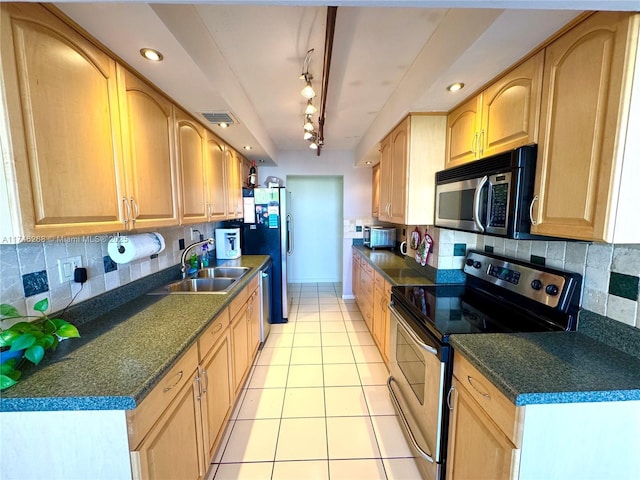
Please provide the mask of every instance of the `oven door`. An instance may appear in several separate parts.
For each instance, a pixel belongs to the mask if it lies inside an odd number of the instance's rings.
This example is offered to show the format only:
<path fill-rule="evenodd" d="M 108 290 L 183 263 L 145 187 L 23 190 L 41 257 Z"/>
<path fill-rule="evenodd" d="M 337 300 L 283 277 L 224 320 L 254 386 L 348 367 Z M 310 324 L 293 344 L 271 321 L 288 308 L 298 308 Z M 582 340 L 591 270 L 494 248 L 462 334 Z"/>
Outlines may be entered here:
<path fill-rule="evenodd" d="M 447 228 L 461 229 L 467 231 L 483 233 L 485 230 L 487 210 L 487 188 L 488 176 L 448 183 L 438 184 L 436 188 L 435 226 Z"/>
<path fill-rule="evenodd" d="M 400 420 L 401 425 L 418 461 L 418 465 L 424 477 L 430 480 L 441 478 L 444 447 L 443 427 L 444 401 L 447 364 L 449 347 L 442 344 L 417 326 L 412 326 L 413 322 L 400 306 L 392 303 L 390 307 L 390 376 L 387 383 L 392 401 Z"/>

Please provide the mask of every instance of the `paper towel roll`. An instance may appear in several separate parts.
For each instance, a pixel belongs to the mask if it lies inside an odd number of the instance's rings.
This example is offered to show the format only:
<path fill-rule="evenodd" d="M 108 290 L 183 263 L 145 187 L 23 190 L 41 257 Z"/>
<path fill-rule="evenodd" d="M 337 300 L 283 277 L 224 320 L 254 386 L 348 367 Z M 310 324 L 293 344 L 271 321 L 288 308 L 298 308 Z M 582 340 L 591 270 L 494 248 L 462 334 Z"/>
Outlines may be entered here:
<path fill-rule="evenodd" d="M 163 237 L 157 232 L 153 232 L 124 236 L 119 236 L 111 238 L 108 244 L 108 254 L 114 262 L 121 264 L 160 253 L 165 249 L 165 243 Z"/>

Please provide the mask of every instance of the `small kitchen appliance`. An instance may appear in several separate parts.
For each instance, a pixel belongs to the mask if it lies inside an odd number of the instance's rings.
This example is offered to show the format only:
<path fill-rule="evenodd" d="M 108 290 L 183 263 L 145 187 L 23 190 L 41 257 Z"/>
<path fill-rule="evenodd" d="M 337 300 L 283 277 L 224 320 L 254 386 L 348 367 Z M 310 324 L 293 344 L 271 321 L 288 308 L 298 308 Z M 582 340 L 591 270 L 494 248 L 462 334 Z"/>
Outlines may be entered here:
<path fill-rule="evenodd" d="M 235 259 L 241 257 L 240 236 L 240 228 L 220 228 L 215 230 L 216 248 L 216 259 Z"/>
<path fill-rule="evenodd" d="M 425 479 L 440 480 L 445 479 L 448 420 L 447 393 L 450 389 L 453 369 L 453 350 L 448 340 L 451 334 L 467 334 L 569 331 L 576 329 L 577 317 L 582 280 L 581 275 L 549 268 L 484 252 L 470 251 L 463 267 L 466 278 L 466 284 L 393 286 L 391 290 L 389 356 L 390 376 L 387 383 L 391 399 L 400 419 L 400 423 L 415 455 L 418 467 Z"/>
<path fill-rule="evenodd" d="M 382 248 L 394 248 L 396 243 L 396 228 L 379 226 L 363 226 L 363 245 L 371 249 Z"/>

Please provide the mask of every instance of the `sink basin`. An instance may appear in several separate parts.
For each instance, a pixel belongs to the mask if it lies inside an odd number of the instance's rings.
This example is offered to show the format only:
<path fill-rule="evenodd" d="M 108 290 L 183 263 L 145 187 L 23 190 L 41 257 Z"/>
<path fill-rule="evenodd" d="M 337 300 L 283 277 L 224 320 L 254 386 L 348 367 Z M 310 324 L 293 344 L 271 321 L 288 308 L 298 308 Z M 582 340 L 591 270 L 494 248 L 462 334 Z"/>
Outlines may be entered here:
<path fill-rule="evenodd" d="M 197 271 L 196 277 L 199 278 L 231 278 L 236 279 L 240 278 L 246 274 L 251 268 L 245 267 L 213 267 L 211 268 L 204 268 Z"/>
<path fill-rule="evenodd" d="M 189 278 L 173 283 L 149 293 L 153 294 L 224 294 L 237 282 L 238 278 Z"/>

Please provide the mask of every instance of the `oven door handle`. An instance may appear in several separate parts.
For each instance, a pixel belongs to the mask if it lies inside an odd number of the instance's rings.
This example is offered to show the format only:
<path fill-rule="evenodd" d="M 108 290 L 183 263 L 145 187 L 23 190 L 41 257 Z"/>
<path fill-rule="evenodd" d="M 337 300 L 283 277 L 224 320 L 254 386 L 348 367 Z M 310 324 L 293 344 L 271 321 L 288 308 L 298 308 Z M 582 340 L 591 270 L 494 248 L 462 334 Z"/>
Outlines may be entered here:
<path fill-rule="evenodd" d="M 395 380 L 393 376 L 388 376 L 387 383 L 391 398 L 401 423 L 416 451 L 420 456 L 430 463 L 434 463 L 434 459 L 428 452 L 424 451 L 418 443 L 402 410 L 398 399 L 391 385 Z"/>
<path fill-rule="evenodd" d="M 474 222 L 478 228 L 481 233 L 485 231 L 485 229 L 479 217 L 480 215 L 480 198 L 482 190 L 485 185 L 489 179 L 485 174 L 476 187 L 474 195 L 473 212 L 473 218 Z"/>
<path fill-rule="evenodd" d="M 416 335 L 411 327 L 406 323 L 397 310 L 393 306 L 393 302 L 389 306 L 389 310 L 393 313 L 396 319 L 399 324 L 417 345 L 422 349 L 436 356 L 438 355 L 438 350 L 431 346 L 426 344 Z"/>

